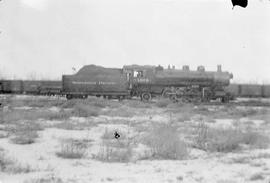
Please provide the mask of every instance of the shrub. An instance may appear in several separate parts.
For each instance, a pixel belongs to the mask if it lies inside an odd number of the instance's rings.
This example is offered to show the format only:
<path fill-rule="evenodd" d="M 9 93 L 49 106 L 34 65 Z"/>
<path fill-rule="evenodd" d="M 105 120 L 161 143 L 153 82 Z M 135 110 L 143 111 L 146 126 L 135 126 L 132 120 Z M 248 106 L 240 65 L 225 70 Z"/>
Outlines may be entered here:
<path fill-rule="evenodd" d="M 10 133 L 13 133 L 14 135 L 13 139 L 12 137 L 11 140 L 12 142 L 16 144 L 31 144 L 35 142 L 36 138 L 38 138 L 38 134 L 37 131 L 39 130 L 43 130 L 43 127 L 39 126 L 41 125 L 37 123 L 24 123 L 26 124 L 19 125 L 15 125 L 15 127 L 9 129 Z"/>
<path fill-rule="evenodd" d="M 241 143 L 241 136 L 240 132 L 236 130 L 231 128 L 227 129 L 219 129 L 209 128 L 203 123 L 197 128 L 199 129 L 197 133 L 198 134 L 196 138 L 197 147 L 201 149 L 206 150 L 217 152 L 230 152 L 235 150 L 239 148 Z"/>
<path fill-rule="evenodd" d="M 109 162 L 127 162 L 131 160 L 132 154 L 132 150 L 131 146 L 127 145 L 126 145 L 123 147 L 113 147 L 111 143 L 112 142 L 107 141 L 103 141 L 101 146 L 97 155 L 94 156 L 94 158 L 100 161 Z M 116 139 L 113 140 L 117 141 Z"/>
<path fill-rule="evenodd" d="M 131 160 L 132 156 L 132 150 L 131 141 L 125 134 L 120 132 L 120 138 L 116 139 L 114 137 L 114 131 L 110 130 L 108 130 L 107 127 L 103 135 L 102 136 L 102 143 L 99 150 L 98 154 L 94 156 L 94 158 L 101 161 L 110 162 L 128 162 Z"/>
<path fill-rule="evenodd" d="M 149 146 L 151 150 L 151 153 L 154 158 L 163 159 L 183 159 L 187 157 L 188 155 L 187 145 L 182 141 L 179 138 L 177 130 L 172 126 L 169 124 L 156 124 L 155 126 L 154 124 L 152 131 L 144 138 L 143 139 L 143 143 Z"/>
<path fill-rule="evenodd" d="M 17 163 L 17 161 L 11 159 L 6 156 L 5 153 L 1 152 L 0 153 L 0 172 L 16 173 L 28 173 L 32 171 L 33 171 L 30 167 L 29 165 L 24 165 Z"/>
<path fill-rule="evenodd" d="M 264 180 L 265 179 L 263 175 L 261 174 L 263 173 L 255 173 L 257 174 L 253 174 L 250 178 L 249 180 L 252 181 Z"/>
<path fill-rule="evenodd" d="M 86 143 L 82 141 L 80 141 L 73 139 L 68 139 L 64 141 L 63 140 L 61 145 L 61 149 L 58 153 L 57 151 L 56 154 L 59 158 L 60 157 L 67 159 L 79 159 L 83 158 L 86 154 L 87 147 L 88 147 Z"/>
<path fill-rule="evenodd" d="M 263 148 L 267 147 L 269 140 L 266 136 L 261 135 L 256 132 L 249 131 L 245 132 L 240 131 L 235 128 L 219 129 L 213 128 L 209 128 L 204 122 L 200 122 L 198 126 L 197 125 L 197 130 L 195 140 L 196 147 L 201 149 L 206 150 L 217 152 L 231 152 L 235 150 L 239 149 L 241 144 L 246 144 L 251 146 L 249 147 Z"/>
<path fill-rule="evenodd" d="M 55 175 L 51 175 L 45 178 L 34 178 L 24 181 L 24 183 L 64 183 L 64 181 L 60 178 L 55 176 Z"/>
<path fill-rule="evenodd" d="M 244 117 L 251 116 L 253 116 L 259 113 L 259 111 L 251 108 L 247 109 L 241 111 L 241 115 Z"/>
<path fill-rule="evenodd" d="M 18 132 L 15 137 L 12 138 L 11 141 L 16 144 L 31 144 L 35 142 L 35 140 L 38 136 L 37 132 L 35 131 L 20 131 L 22 132 Z"/>
<path fill-rule="evenodd" d="M 63 110 L 62 108 L 59 112 L 55 112 L 49 113 L 50 114 L 46 117 L 50 120 L 58 120 L 67 119 L 71 117 L 72 115 L 72 111 L 68 110 Z"/>

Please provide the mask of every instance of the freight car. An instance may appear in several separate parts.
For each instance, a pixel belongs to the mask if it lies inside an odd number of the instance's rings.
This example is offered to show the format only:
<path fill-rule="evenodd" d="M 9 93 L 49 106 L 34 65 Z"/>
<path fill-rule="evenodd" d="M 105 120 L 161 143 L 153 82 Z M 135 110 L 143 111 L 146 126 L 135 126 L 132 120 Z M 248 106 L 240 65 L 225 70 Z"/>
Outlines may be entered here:
<path fill-rule="evenodd" d="M 62 82 L 60 81 L 56 81 L 36 80 L 0 80 L 0 93 L 21 94 L 25 94 L 44 95 L 57 95 L 61 94 L 62 84 Z"/>
<path fill-rule="evenodd" d="M 269 98 L 270 96 L 270 85 L 251 84 L 230 84 L 225 90 L 235 97 L 247 97 L 252 98 L 265 97 Z"/>
<path fill-rule="evenodd" d="M 197 71 L 190 71 L 188 66 L 184 66 L 182 70 L 171 68 L 165 69 L 160 66 L 144 66 L 134 65 L 124 66 L 122 69 L 108 68 L 92 65 L 88 65 L 79 70 L 77 74 L 71 75 L 64 75 L 62 78 L 63 88 L 63 92 L 68 99 L 75 98 L 85 98 L 89 95 L 102 96 L 110 98 L 121 98 L 137 96 L 146 101 L 155 96 L 159 96 L 168 97 L 174 100 L 197 101 L 215 99 L 219 98 L 224 102 L 229 100 L 228 93 L 225 92 L 224 87 L 228 85 L 232 76 L 230 73 L 221 71 L 221 66 L 218 66 L 218 72 L 206 72 L 203 66 L 198 67 Z"/>
<path fill-rule="evenodd" d="M 22 81 L 20 80 L 0 80 L 0 93 L 21 93 L 23 89 Z"/>

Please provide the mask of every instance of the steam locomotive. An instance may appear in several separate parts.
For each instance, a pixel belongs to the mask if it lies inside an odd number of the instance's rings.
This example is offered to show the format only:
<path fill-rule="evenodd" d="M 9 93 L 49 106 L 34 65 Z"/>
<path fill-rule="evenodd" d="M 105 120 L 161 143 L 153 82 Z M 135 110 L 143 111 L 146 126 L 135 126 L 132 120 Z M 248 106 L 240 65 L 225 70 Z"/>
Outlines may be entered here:
<path fill-rule="evenodd" d="M 86 65 L 74 75 L 62 75 L 62 93 L 66 95 L 67 99 L 76 98 L 85 98 L 89 95 L 97 96 L 98 97 L 102 96 L 105 98 L 116 98 L 120 99 L 133 97 L 134 96 L 141 97 L 142 100 L 146 101 L 151 100 L 152 97 L 159 96 L 167 97 L 173 100 L 194 101 L 208 101 L 214 99 L 219 99 L 223 102 L 227 102 L 230 98 L 230 94 L 224 90 L 226 86 L 228 86 L 233 76 L 231 73 L 222 71 L 219 64 L 217 71 L 205 71 L 204 66 L 199 66 L 196 71 L 191 71 L 188 66 L 183 66 L 183 69 L 175 69 L 174 67 L 166 69 L 160 66 L 151 66 L 129 65 L 125 66 L 121 69 L 117 68 L 106 68 L 94 65 Z"/>
<path fill-rule="evenodd" d="M 219 64 L 217 71 L 205 71 L 204 66 L 199 66 L 196 71 L 191 71 L 187 65 L 180 69 L 175 69 L 175 67 L 165 69 L 160 66 L 152 66 L 128 65 L 121 68 L 106 68 L 94 65 L 87 65 L 82 68 L 74 75 L 62 75 L 62 81 L 49 81 L 41 80 L 37 81 L 25 80 L 0 80 L 0 93 L 30 94 L 39 95 L 64 95 L 67 99 L 78 98 L 85 98 L 89 96 L 94 96 L 108 98 L 115 98 L 119 99 L 130 98 L 136 96 L 145 101 L 151 100 L 152 97 L 160 96 L 171 99 L 175 101 L 186 101 L 190 102 L 197 101 L 208 101 L 213 99 L 217 99 L 226 102 L 234 97 L 270 97 L 270 85 L 246 84 L 229 84 L 233 76 L 230 72 L 223 72 Z"/>

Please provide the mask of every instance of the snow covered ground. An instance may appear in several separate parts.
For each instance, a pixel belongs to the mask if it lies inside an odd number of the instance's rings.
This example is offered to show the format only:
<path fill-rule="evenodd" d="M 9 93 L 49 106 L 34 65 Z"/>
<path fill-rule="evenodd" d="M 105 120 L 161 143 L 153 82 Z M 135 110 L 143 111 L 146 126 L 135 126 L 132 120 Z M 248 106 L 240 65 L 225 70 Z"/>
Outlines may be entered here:
<path fill-rule="evenodd" d="M 73 109 L 76 105 L 63 109 L 63 105 L 55 104 L 36 107 L 32 104 L 24 106 L 16 106 L 15 100 L 24 100 L 30 97 L 16 97 L 8 110 L 1 112 L 2 121 L 0 128 L 0 132 L 8 134 L 0 136 L 0 183 L 87 183 L 91 182 L 148 183 L 161 183 L 165 182 L 172 183 L 232 183 L 261 182 L 270 183 L 270 146 L 258 147 L 251 147 L 245 144 L 241 144 L 239 149 L 227 152 L 210 151 L 199 148 L 193 145 L 196 134 L 197 125 L 203 121 L 210 129 L 227 129 L 236 128 L 245 131 L 251 130 L 270 137 L 270 109 L 266 107 L 258 108 L 249 107 L 240 109 L 227 107 L 200 106 L 186 105 L 189 107 L 173 104 L 165 104 L 160 107 L 155 103 L 143 104 L 135 102 L 132 106 L 128 100 L 117 104 L 107 104 L 106 100 L 99 104 L 93 103 L 94 107 L 99 109 L 98 115 L 89 112 L 85 118 L 81 111 L 72 113 L 69 117 L 55 116 Z M 179 136 L 188 144 L 188 157 L 176 160 L 143 156 L 148 148 L 140 139 L 151 130 L 153 124 L 171 124 L 179 132 Z M 108 141 L 116 147 L 122 148 L 122 138 L 132 139 L 132 157 L 129 161 L 109 162 L 96 158 L 102 147 L 103 142 Z M 71 139 L 87 145 L 83 157 L 73 159 L 60 157 L 56 154 L 63 148 L 63 141 Z M 13 129 L 23 124 L 33 124 L 32 128 L 36 128 L 37 136 L 33 143 L 19 144 L 12 140 L 16 134 Z M 49 114 L 54 114 L 48 119 L 42 115 L 31 119 L 21 111 L 38 114 L 43 111 Z M 5 159 L 14 161 L 12 170 L 5 167 Z M 121 135 L 119 139 L 113 138 L 115 130 Z M 12 117 L 11 114 L 20 114 L 21 118 Z M 47 99 L 43 97 L 34 100 Z M 80 110 L 85 109 L 80 106 Z"/>

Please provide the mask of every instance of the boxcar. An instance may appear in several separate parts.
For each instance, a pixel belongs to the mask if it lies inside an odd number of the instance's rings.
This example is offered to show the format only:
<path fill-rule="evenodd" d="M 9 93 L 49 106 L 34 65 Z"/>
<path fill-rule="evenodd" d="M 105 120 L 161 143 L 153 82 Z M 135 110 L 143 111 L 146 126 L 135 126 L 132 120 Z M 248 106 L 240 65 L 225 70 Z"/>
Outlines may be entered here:
<path fill-rule="evenodd" d="M 270 85 L 262 85 L 262 88 L 263 92 L 262 90 L 263 96 L 264 97 L 268 97 L 269 99 L 270 95 Z"/>
<path fill-rule="evenodd" d="M 24 80 L 23 83 L 23 93 L 28 94 L 38 94 L 40 93 L 41 81 L 35 80 Z"/>
<path fill-rule="evenodd" d="M 47 80 L 49 81 L 44 80 L 42 82 L 41 80 L 41 85 L 39 89 L 41 91 L 39 91 L 41 95 L 61 95 L 62 87 L 62 81 L 57 81 L 53 80 L 55 81 Z"/>
<path fill-rule="evenodd" d="M 238 89 L 240 89 L 239 94 L 239 96 L 244 97 L 261 97 L 263 96 L 262 85 L 254 84 L 242 84 L 239 86 L 242 86 Z"/>
<path fill-rule="evenodd" d="M 23 85 L 21 80 L 1 80 L 0 83 L 0 93 L 22 93 L 23 89 Z"/>

